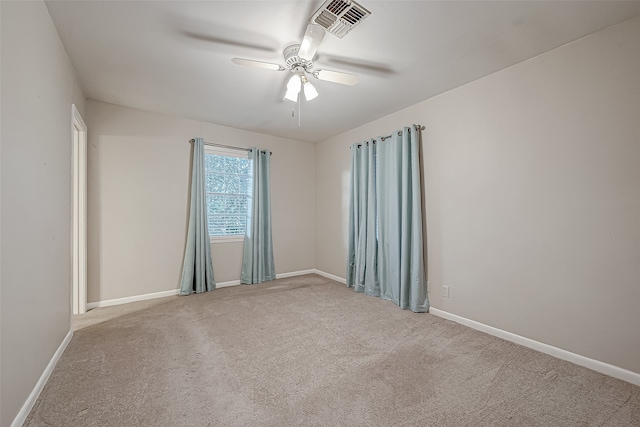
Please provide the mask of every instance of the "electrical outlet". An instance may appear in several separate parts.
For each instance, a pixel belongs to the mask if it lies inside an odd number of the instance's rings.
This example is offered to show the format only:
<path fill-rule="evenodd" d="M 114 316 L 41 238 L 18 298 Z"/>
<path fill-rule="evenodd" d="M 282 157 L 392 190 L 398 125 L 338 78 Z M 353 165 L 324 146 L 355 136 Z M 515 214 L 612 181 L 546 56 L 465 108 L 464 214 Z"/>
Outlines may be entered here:
<path fill-rule="evenodd" d="M 450 291 L 449 286 L 443 286 L 442 289 L 442 296 L 445 298 L 449 298 L 450 296 Z"/>
<path fill-rule="evenodd" d="M 430 293 L 431 293 L 431 281 L 427 281 L 427 292 Z"/>

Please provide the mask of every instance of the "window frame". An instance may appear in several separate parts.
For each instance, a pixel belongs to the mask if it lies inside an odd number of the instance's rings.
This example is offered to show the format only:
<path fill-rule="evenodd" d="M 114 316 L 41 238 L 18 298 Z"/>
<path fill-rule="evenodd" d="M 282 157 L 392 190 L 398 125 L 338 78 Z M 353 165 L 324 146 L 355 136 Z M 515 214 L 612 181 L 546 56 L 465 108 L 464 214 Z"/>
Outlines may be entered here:
<path fill-rule="evenodd" d="M 207 154 L 248 159 L 249 150 L 245 151 L 209 145 L 204 145 L 205 155 Z M 236 235 L 214 236 L 209 235 L 210 244 L 231 243 L 244 243 L 245 234 L 242 235 Z M 205 182 L 206 180 L 206 175 L 207 171 L 205 165 Z M 251 195 L 249 195 L 250 199 Z"/>

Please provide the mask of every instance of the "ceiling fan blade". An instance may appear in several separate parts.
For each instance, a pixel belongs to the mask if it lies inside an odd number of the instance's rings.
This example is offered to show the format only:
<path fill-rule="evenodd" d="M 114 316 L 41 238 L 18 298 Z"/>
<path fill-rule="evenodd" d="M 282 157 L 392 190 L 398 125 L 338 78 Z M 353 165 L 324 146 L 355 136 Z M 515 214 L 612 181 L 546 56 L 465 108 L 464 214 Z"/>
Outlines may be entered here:
<path fill-rule="evenodd" d="M 284 71 L 285 69 L 283 66 L 276 64 L 259 61 L 252 60 L 240 58 L 234 58 L 230 61 L 237 65 L 240 65 L 260 68 L 273 70 L 278 71 Z"/>
<path fill-rule="evenodd" d="M 313 72 L 313 76 L 320 80 L 321 80 L 352 86 L 359 82 L 359 77 L 354 74 L 333 71 L 327 70 L 318 70 Z"/>
<path fill-rule="evenodd" d="M 353 58 L 341 57 L 322 53 L 322 55 L 318 55 L 315 59 L 316 61 L 329 66 L 334 64 L 341 67 L 341 68 L 354 69 L 354 71 L 359 71 L 363 73 L 378 75 L 382 76 L 395 74 L 394 69 L 387 64 L 372 62 Z"/>
<path fill-rule="evenodd" d="M 299 49 L 298 56 L 303 59 L 310 61 L 312 61 L 325 35 L 325 29 L 321 26 L 317 24 L 308 24 L 305 34 Z"/>
<path fill-rule="evenodd" d="M 205 42 L 231 46 L 251 49 L 255 50 L 259 50 L 267 52 L 273 52 L 278 51 L 270 46 L 263 44 L 245 42 L 238 40 L 229 39 L 212 35 L 205 34 L 186 31 L 181 32 L 186 36 L 192 39 L 201 41 Z"/>

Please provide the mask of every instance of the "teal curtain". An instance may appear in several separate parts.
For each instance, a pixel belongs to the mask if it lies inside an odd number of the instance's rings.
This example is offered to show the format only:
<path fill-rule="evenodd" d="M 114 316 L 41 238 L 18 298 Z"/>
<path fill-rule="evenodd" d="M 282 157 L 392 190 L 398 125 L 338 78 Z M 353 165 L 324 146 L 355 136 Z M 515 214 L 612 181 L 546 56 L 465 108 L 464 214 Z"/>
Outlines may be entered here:
<path fill-rule="evenodd" d="M 203 138 L 195 138 L 193 145 L 193 152 L 190 207 L 187 241 L 185 251 L 180 291 L 180 295 L 189 295 L 193 292 L 199 293 L 215 289 L 215 283 L 212 264 L 210 243 L 208 231 L 206 196 L 205 190 L 204 143 Z"/>
<path fill-rule="evenodd" d="M 424 270 L 422 216 L 421 185 L 419 160 L 420 131 L 406 127 L 401 131 L 393 132 L 391 138 L 379 144 L 377 160 L 376 181 L 378 188 L 378 198 L 377 203 L 378 223 L 380 294 L 381 298 L 393 301 L 403 309 L 408 308 L 416 312 L 427 312 L 429 307 Z"/>
<path fill-rule="evenodd" d="M 390 300 L 403 309 L 408 308 L 415 312 L 427 312 L 429 307 L 425 275 L 423 251 L 422 208 L 419 149 L 420 145 L 420 133 L 415 126 L 393 132 L 390 138 L 352 146 L 351 192 L 347 273 L 347 285 L 356 291 Z"/>
<path fill-rule="evenodd" d="M 376 167 L 376 146 L 373 139 L 362 144 L 356 144 L 351 147 L 351 166 L 349 218 L 349 231 L 347 281 L 347 285 L 356 291 L 375 296 L 380 296 L 380 289 L 377 266 L 376 217 L 376 183 L 375 179 Z"/>
<path fill-rule="evenodd" d="M 251 203 L 244 242 L 243 258 L 241 276 L 241 284 L 255 284 L 276 279 L 273 251 L 271 219 L 270 176 L 270 151 L 262 151 L 252 147 L 249 154 L 253 170 L 253 179 Z"/>

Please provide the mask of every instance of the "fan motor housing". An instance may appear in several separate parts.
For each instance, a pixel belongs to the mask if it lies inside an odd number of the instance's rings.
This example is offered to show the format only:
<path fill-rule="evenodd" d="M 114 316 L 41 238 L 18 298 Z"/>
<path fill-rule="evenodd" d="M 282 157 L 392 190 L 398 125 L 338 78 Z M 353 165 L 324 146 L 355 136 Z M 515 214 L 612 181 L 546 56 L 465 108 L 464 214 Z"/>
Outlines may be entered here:
<path fill-rule="evenodd" d="M 294 71 L 298 68 L 301 68 L 307 71 L 313 68 L 313 62 L 304 59 L 298 56 L 298 53 L 300 48 L 300 44 L 294 44 L 285 48 L 283 52 L 285 63 L 285 67 L 287 70 Z"/>

